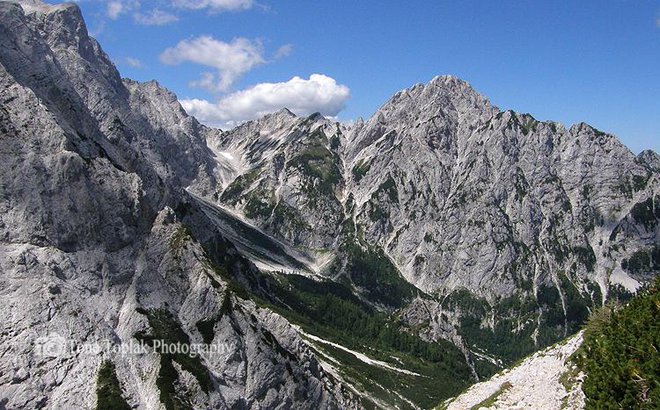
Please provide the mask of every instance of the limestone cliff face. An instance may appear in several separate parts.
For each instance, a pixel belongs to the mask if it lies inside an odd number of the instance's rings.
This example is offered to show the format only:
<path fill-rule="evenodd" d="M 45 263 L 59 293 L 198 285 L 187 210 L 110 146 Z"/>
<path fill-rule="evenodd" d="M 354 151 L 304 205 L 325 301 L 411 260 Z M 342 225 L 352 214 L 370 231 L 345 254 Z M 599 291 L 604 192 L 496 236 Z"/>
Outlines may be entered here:
<path fill-rule="evenodd" d="M 242 125 L 209 142 L 216 150 L 220 162 L 231 168 L 230 158 L 235 164 L 217 201 L 238 211 L 265 229 L 292 244 L 313 252 L 319 250 L 324 251 L 332 247 L 340 233 L 340 228 L 344 215 L 341 196 L 344 189 L 343 166 L 340 150 L 342 141 L 345 141 L 345 128 L 318 115 L 299 119 L 286 108 L 259 120 Z"/>
<path fill-rule="evenodd" d="M 113 362 L 120 388 L 128 403 L 139 408 L 170 408 L 175 404 L 193 408 L 358 407 L 360 398 L 385 407 L 423 403 L 410 386 L 427 383 L 439 368 L 419 367 L 403 347 L 424 346 L 431 359 L 439 357 L 423 341 L 446 350 L 443 357 L 464 359 L 471 373 L 451 363 L 440 370 L 464 376 L 452 389 L 571 333 L 604 298 L 621 296 L 659 272 L 660 157 L 650 150 L 635 156 L 614 137 L 583 124 L 566 127 L 495 107 L 463 81 L 446 75 L 397 93 L 370 119 L 346 126 L 316 115 L 300 119 L 285 109 L 226 132 L 205 127 L 183 111 L 175 96 L 154 82 L 140 83 L 122 78 L 87 30 L 77 5 L 50 6 L 27 0 L 0 2 L 0 343 L 0 408 L 90 408 L 96 406 L 95 382 L 102 362 Z M 341 306 L 386 334 L 395 357 L 372 350 L 363 340 L 381 341 L 369 333 L 353 341 L 333 316 L 316 327 L 339 339 L 325 340 L 288 323 L 306 317 L 290 306 L 312 309 L 330 293 L 341 300 Z M 60 355 L 43 354 L 40 338 L 50 335 L 68 340 L 76 346 L 106 344 L 115 347 L 157 338 L 187 343 L 222 343 L 223 353 L 189 359 L 149 352 L 129 356 L 110 350 L 90 354 L 71 347 Z M 384 373 L 413 378 L 387 389 L 360 376 L 365 367 Z M 388 328 L 413 336 L 400 345 Z M 299 273 L 314 278 L 286 277 L 268 272 Z M 445 338 L 457 347 L 435 344 Z M 278 304 L 280 316 L 268 303 Z"/>
<path fill-rule="evenodd" d="M 194 408 L 274 407 L 285 403 L 296 408 L 351 406 L 351 398 L 332 377 L 325 374 L 315 357 L 284 318 L 241 298 L 228 289 L 228 276 L 248 275 L 255 270 L 192 204 L 183 187 L 212 194 L 217 185 L 212 154 L 205 142 L 208 137 L 222 132 L 204 127 L 184 112 L 173 95 L 154 82 L 142 84 L 122 79 L 94 39 L 88 36 L 80 11 L 74 4 L 47 6 L 37 2 L 1 2 L 0 9 L 0 220 L 1 311 L 0 394 L 2 408 L 95 408 L 97 374 L 102 362 L 111 360 L 127 403 L 138 408 L 155 409 L 174 402 Z M 189 361 L 152 352 L 125 355 L 116 350 L 149 337 L 192 343 L 216 341 L 225 350 Z M 82 346 L 109 346 L 100 352 L 83 351 Z M 43 351 L 40 343 L 50 341 L 55 350 Z"/>
<path fill-rule="evenodd" d="M 370 255 L 381 252 L 400 276 L 379 292 L 403 298 L 392 307 L 401 308 L 407 325 L 431 339 L 444 338 L 473 349 L 484 337 L 501 350 L 504 344 L 498 334 L 509 334 L 534 346 L 546 345 L 575 331 L 593 308 L 636 288 L 659 272 L 660 188 L 657 154 L 648 150 L 636 156 L 613 136 L 582 123 L 567 128 L 558 123 L 537 121 L 531 115 L 499 110 L 462 80 L 449 76 L 442 76 L 399 92 L 369 119 L 346 127 L 315 116 L 297 119 L 286 110 L 243 125 L 219 137 L 212 137 L 210 143 L 234 160 L 235 166 L 214 201 L 306 255 L 310 271 L 338 280 L 348 280 L 362 296 L 374 303 L 373 290 L 383 284 L 378 272 L 368 282 L 350 266 L 357 248 Z M 437 301 L 429 302 L 414 298 L 416 291 L 400 291 L 408 283 Z"/>
<path fill-rule="evenodd" d="M 632 209 L 648 200 L 653 209 L 658 193 L 658 172 L 646 162 L 636 157 L 614 137 L 600 132 L 585 124 L 578 124 L 566 129 L 560 124 L 536 121 L 532 116 L 496 110 L 464 82 L 450 77 L 438 77 L 425 86 L 417 86 L 398 94 L 351 137 L 354 177 L 349 185 L 357 204 L 357 223 L 365 227 L 366 240 L 378 243 L 385 248 L 410 282 L 427 291 L 447 290 L 463 287 L 491 299 L 512 294 L 523 285 L 535 290 L 540 284 L 558 282 L 553 276 L 562 271 L 581 286 L 589 282 L 598 282 L 601 294 L 607 293 L 609 277 L 625 277 L 620 261 L 642 247 L 652 247 L 657 234 L 657 207 L 644 217 L 631 215 Z"/>
<path fill-rule="evenodd" d="M 234 180 L 229 179 L 216 201 L 240 213 L 267 232 L 314 256 L 323 255 L 315 266 L 318 272 L 335 277 L 328 259 L 345 257 L 339 245 L 349 240 L 383 250 L 408 283 L 429 294 L 446 295 L 465 290 L 492 306 L 507 298 L 527 300 L 540 308 L 541 316 L 531 317 L 526 326 L 535 327 L 542 319 L 543 311 L 559 308 L 566 321 L 580 321 L 589 306 L 600 305 L 611 291 L 632 290 L 658 272 L 657 247 L 660 214 L 657 154 L 648 150 L 637 157 L 615 138 L 583 123 L 566 128 L 558 123 L 537 121 L 529 115 L 496 109 L 464 81 L 445 75 L 398 93 L 367 121 L 359 121 L 348 129 L 315 116 L 299 119 L 284 111 L 237 128 L 219 138 L 215 144 L 229 151 L 237 163 Z M 299 158 L 305 156 L 307 160 L 301 168 Z"/>
<path fill-rule="evenodd" d="M 498 110 L 463 81 L 447 75 L 398 93 L 370 119 L 347 129 L 317 118 L 299 119 L 284 111 L 237 128 L 223 136 L 219 145 L 228 148 L 247 171 L 228 185 L 219 201 L 236 208 L 268 230 L 298 245 L 310 245 L 272 221 L 279 220 L 285 225 L 299 219 L 303 227 L 311 225 L 304 217 L 277 214 L 277 204 L 292 204 L 297 213 L 325 214 L 324 228 L 316 232 L 315 247 L 335 243 L 343 219 L 334 217 L 339 203 L 345 204 L 344 218 L 352 218 L 367 242 L 384 248 L 409 282 L 428 292 L 445 291 L 463 287 L 492 299 L 511 294 L 524 282 L 534 290 L 540 283 L 553 284 L 552 271 L 570 272 L 580 283 L 598 282 L 601 295 L 607 293 L 609 281 L 630 285 L 629 274 L 641 280 L 645 277 L 623 269 L 620 262 L 640 248 L 653 246 L 657 231 L 657 204 L 658 186 L 657 155 L 649 150 L 636 157 L 614 137 L 581 123 L 567 129 L 559 123 L 537 121 L 529 115 Z M 313 144 L 325 155 L 298 172 L 285 172 L 294 167 L 302 146 Z M 323 198 L 327 209 L 313 208 L 326 186 L 331 187 Z M 651 212 L 643 216 L 632 209 L 648 201 Z M 268 203 L 254 213 L 253 196 Z M 314 172 L 323 164 L 328 164 L 328 173 Z"/>

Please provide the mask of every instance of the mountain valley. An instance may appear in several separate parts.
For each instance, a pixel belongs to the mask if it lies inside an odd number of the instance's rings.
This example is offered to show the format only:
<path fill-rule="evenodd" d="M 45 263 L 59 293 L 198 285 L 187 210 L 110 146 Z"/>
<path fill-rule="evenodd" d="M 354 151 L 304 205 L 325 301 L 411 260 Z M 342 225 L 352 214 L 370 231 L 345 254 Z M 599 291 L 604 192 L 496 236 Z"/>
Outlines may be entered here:
<path fill-rule="evenodd" d="M 174 95 L 154 81 L 141 83 L 123 77 L 89 33 L 77 4 L 47 5 L 36 0 L 0 1 L 0 312 L 2 320 L 0 363 L 0 408 L 138 408 L 143 409 L 242 408 L 433 408 L 528 356 L 578 333 L 591 314 L 611 301 L 626 301 L 660 274 L 660 156 L 651 149 L 635 155 L 615 137 L 583 123 L 567 126 L 494 106 L 464 80 L 442 75 L 394 94 L 371 118 L 346 125 L 315 113 L 301 118 L 285 108 L 227 131 L 207 127 L 185 112 Z M 222 354 L 185 355 L 152 351 L 122 355 L 119 347 L 142 342 L 152 347 L 155 339 L 189 346 L 219 344 Z M 91 355 L 80 348 L 87 345 L 113 347 Z"/>

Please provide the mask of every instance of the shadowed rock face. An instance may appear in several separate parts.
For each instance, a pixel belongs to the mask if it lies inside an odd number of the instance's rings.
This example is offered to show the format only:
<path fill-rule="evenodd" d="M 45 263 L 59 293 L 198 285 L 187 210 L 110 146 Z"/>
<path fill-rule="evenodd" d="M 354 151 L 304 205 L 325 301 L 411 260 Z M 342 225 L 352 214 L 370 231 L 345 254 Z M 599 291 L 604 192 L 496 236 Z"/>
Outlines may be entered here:
<path fill-rule="evenodd" d="M 268 299 L 273 284 L 254 266 L 331 278 L 363 306 L 395 315 L 391 324 L 426 341 L 450 340 L 461 350 L 475 377 L 493 372 L 484 362 L 504 363 L 572 332 L 593 306 L 658 274 L 659 155 L 649 150 L 636 157 L 615 138 L 584 124 L 566 127 L 495 107 L 463 81 L 446 75 L 397 93 L 371 118 L 348 127 L 315 115 L 300 119 L 285 109 L 225 132 L 205 127 L 184 112 L 173 94 L 153 82 L 139 83 L 122 78 L 94 39 L 89 37 L 77 5 L 46 6 L 36 1 L 0 2 L 0 344 L 0 408 L 88 408 L 96 405 L 95 381 L 102 361 L 112 361 L 124 399 L 137 408 L 169 408 L 176 404 L 195 408 L 356 407 L 360 404 L 331 366 L 325 366 L 286 318 L 249 300 Z M 54 357 L 40 351 L 39 337 L 57 335 L 81 345 L 108 342 L 114 347 L 154 337 L 190 343 L 223 342 L 224 354 L 191 360 L 154 353 L 135 355 L 84 353 L 75 349 Z"/>

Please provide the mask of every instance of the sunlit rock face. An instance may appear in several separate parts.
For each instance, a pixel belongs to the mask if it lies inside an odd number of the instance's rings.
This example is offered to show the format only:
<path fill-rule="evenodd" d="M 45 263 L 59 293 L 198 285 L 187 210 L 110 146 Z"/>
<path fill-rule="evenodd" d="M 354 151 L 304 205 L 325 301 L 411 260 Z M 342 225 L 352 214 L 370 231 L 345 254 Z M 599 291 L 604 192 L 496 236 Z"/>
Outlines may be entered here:
<path fill-rule="evenodd" d="M 429 342 L 448 340 L 463 354 L 472 381 L 527 352 L 531 352 L 575 331 L 589 311 L 608 298 L 623 297 L 658 273 L 659 193 L 660 157 L 650 150 L 635 156 L 614 137 L 583 124 L 566 127 L 498 108 L 460 79 L 446 75 L 397 93 L 369 119 L 345 126 L 316 114 L 302 119 L 285 109 L 225 132 L 204 126 L 185 113 L 174 95 L 154 82 L 140 83 L 122 78 L 96 41 L 89 36 L 77 5 L 47 6 L 37 1 L 0 2 L 0 315 L 0 408 L 92 408 L 97 404 L 96 383 L 105 363 L 111 362 L 120 391 L 130 406 L 148 409 L 180 405 L 195 408 L 360 408 L 360 392 L 325 359 L 290 321 L 300 317 L 273 293 L 278 272 L 306 275 L 324 286 L 337 285 L 370 314 L 387 314 L 387 325 Z M 222 353 L 189 359 L 150 351 L 127 355 L 111 350 L 85 353 L 79 346 L 124 346 L 152 338 L 186 343 L 221 343 Z M 410 370 L 380 363 L 378 370 L 410 375 Z M 385 404 L 409 403 L 396 390 Z M 263 300 L 281 302 L 277 314 Z"/>
<path fill-rule="evenodd" d="M 205 140 L 222 132 L 204 127 L 184 112 L 173 95 L 154 82 L 142 84 L 122 79 L 96 41 L 89 36 L 77 5 L 46 6 L 38 2 L 0 3 L 0 208 L 1 324 L 0 393 L 2 408 L 93 408 L 97 405 L 96 382 L 101 362 L 110 361 L 127 402 L 136 408 L 155 409 L 178 403 L 193 408 L 272 408 L 284 404 L 296 408 L 353 406 L 352 396 L 322 370 L 317 359 L 284 318 L 232 294 L 222 273 L 248 275 L 253 269 L 198 211 L 180 205 L 189 199 L 184 187 L 209 196 L 216 191 L 215 160 Z M 203 356 L 189 362 L 148 351 L 141 354 L 120 354 L 112 349 L 138 342 L 141 334 L 196 343 L 214 340 L 224 348 L 219 354 Z M 107 346 L 100 352 L 85 352 L 83 346 Z M 217 249 L 212 256 L 203 248 L 211 243 Z"/>

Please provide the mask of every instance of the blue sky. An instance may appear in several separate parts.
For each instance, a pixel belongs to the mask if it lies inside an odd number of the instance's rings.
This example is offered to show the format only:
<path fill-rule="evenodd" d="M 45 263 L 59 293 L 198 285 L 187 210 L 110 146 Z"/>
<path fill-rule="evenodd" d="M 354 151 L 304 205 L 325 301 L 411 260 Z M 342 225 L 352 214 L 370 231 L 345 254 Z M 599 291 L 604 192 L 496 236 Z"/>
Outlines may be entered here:
<path fill-rule="evenodd" d="M 143 81 L 155 79 L 176 93 L 189 111 L 209 124 L 228 126 L 286 105 L 303 115 L 316 110 L 343 120 L 369 116 L 396 91 L 445 73 L 465 79 L 500 108 L 532 113 L 537 119 L 559 121 L 568 125 L 581 121 L 616 135 L 636 153 L 647 147 L 660 153 L 660 0 L 501 1 L 366 1 L 170 0 L 80 0 L 80 4 L 89 27 L 124 76 Z"/>

